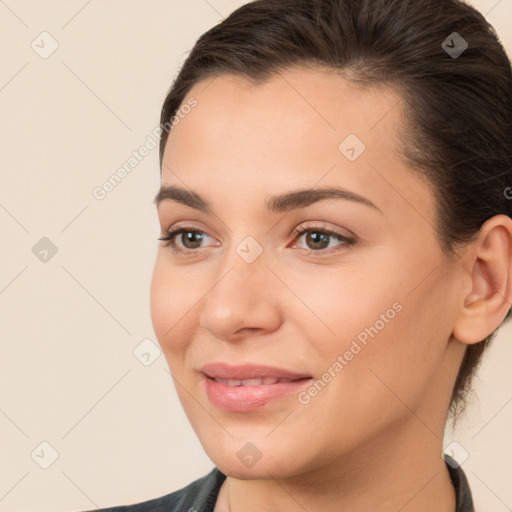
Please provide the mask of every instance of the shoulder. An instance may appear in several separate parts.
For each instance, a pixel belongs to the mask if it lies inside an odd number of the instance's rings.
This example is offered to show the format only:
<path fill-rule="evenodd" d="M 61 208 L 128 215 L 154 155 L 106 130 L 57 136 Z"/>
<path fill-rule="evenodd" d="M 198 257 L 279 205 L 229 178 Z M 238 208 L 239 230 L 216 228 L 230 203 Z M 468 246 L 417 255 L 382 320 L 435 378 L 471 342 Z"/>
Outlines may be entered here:
<path fill-rule="evenodd" d="M 203 477 L 196 480 L 185 487 L 164 496 L 147 501 L 134 504 L 118 506 L 102 509 L 97 509 L 93 512 L 213 512 L 214 505 L 221 486 L 226 477 L 216 466 L 212 471 Z"/>

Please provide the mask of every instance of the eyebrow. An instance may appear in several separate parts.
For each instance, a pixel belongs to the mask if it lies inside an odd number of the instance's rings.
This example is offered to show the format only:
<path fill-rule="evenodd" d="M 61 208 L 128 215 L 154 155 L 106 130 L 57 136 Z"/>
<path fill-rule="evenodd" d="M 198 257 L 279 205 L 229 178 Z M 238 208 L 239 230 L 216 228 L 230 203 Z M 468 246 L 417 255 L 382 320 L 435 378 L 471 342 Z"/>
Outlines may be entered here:
<path fill-rule="evenodd" d="M 355 193 L 340 187 L 328 187 L 326 188 L 306 189 L 294 191 L 272 196 L 266 200 L 265 204 L 268 211 L 272 213 L 286 212 L 295 209 L 303 208 L 320 201 L 331 199 L 344 199 L 365 205 L 374 208 L 382 213 L 381 209 L 368 199 Z M 195 192 L 175 186 L 162 186 L 156 195 L 153 201 L 157 207 L 164 201 L 174 201 L 198 210 L 205 213 L 212 214 L 213 210 L 210 204 L 205 199 Z"/>

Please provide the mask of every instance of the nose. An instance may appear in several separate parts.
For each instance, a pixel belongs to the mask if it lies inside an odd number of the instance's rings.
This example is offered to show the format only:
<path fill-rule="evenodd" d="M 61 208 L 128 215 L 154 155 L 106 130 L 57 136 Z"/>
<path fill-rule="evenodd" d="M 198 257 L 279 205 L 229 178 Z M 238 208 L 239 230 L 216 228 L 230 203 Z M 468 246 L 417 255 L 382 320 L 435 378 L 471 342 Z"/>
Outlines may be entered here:
<path fill-rule="evenodd" d="M 204 327 L 216 338 L 235 342 L 250 333 L 263 334 L 278 329 L 282 319 L 281 303 L 279 299 L 279 290 L 282 285 L 266 264 L 265 259 L 261 256 L 250 264 L 235 252 L 216 277 L 215 282 L 205 296 L 200 306 L 200 324 Z"/>

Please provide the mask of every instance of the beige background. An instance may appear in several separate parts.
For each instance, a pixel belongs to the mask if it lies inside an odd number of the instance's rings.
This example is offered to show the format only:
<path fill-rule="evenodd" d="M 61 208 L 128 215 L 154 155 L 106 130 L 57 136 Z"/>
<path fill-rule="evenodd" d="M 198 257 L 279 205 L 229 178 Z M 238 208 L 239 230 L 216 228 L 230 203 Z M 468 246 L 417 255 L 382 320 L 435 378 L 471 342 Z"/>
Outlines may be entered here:
<path fill-rule="evenodd" d="M 133 352 L 146 339 L 139 352 L 156 351 L 149 310 L 149 286 L 159 233 L 155 209 L 151 202 L 160 182 L 156 147 L 101 201 L 91 194 L 142 145 L 158 123 L 160 107 L 173 75 L 198 36 L 245 1 L 225 0 L 108 1 L 92 0 L 53 1 L 1 0 L 0 5 L 0 31 L 4 48 L 0 70 L 1 147 L 0 202 L 1 263 L 0 268 L 1 353 L 0 364 L 0 512 L 68 512 L 137 502 L 167 494 L 206 474 L 213 467 L 188 423 L 178 400 L 162 354 L 146 367 Z M 511 328 L 504 328 L 481 368 L 478 392 L 481 399 L 470 408 L 467 420 L 456 433 L 448 432 L 445 445 L 455 440 L 470 454 L 464 464 L 480 512 L 512 511 L 512 357 Z M 512 0 L 474 0 L 474 4 L 495 27 L 512 55 Z M 31 250 L 45 236 L 58 248 L 44 263 Z M 59 456 L 46 470 L 41 465 L 51 464 L 53 449 Z M 52 55 L 42 58 L 56 44 L 60 45 Z"/>

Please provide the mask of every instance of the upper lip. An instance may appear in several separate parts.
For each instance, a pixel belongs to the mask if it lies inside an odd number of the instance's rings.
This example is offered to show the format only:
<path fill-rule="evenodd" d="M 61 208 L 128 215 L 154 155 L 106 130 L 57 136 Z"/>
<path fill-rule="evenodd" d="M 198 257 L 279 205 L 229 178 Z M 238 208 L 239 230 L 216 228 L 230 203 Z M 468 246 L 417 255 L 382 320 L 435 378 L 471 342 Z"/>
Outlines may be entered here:
<path fill-rule="evenodd" d="M 210 378 L 216 378 L 236 380 L 252 379 L 268 377 L 279 378 L 293 379 L 310 378 L 308 374 L 294 372 L 281 368 L 258 364 L 247 364 L 234 366 L 221 362 L 211 362 L 201 367 L 200 371 Z"/>

